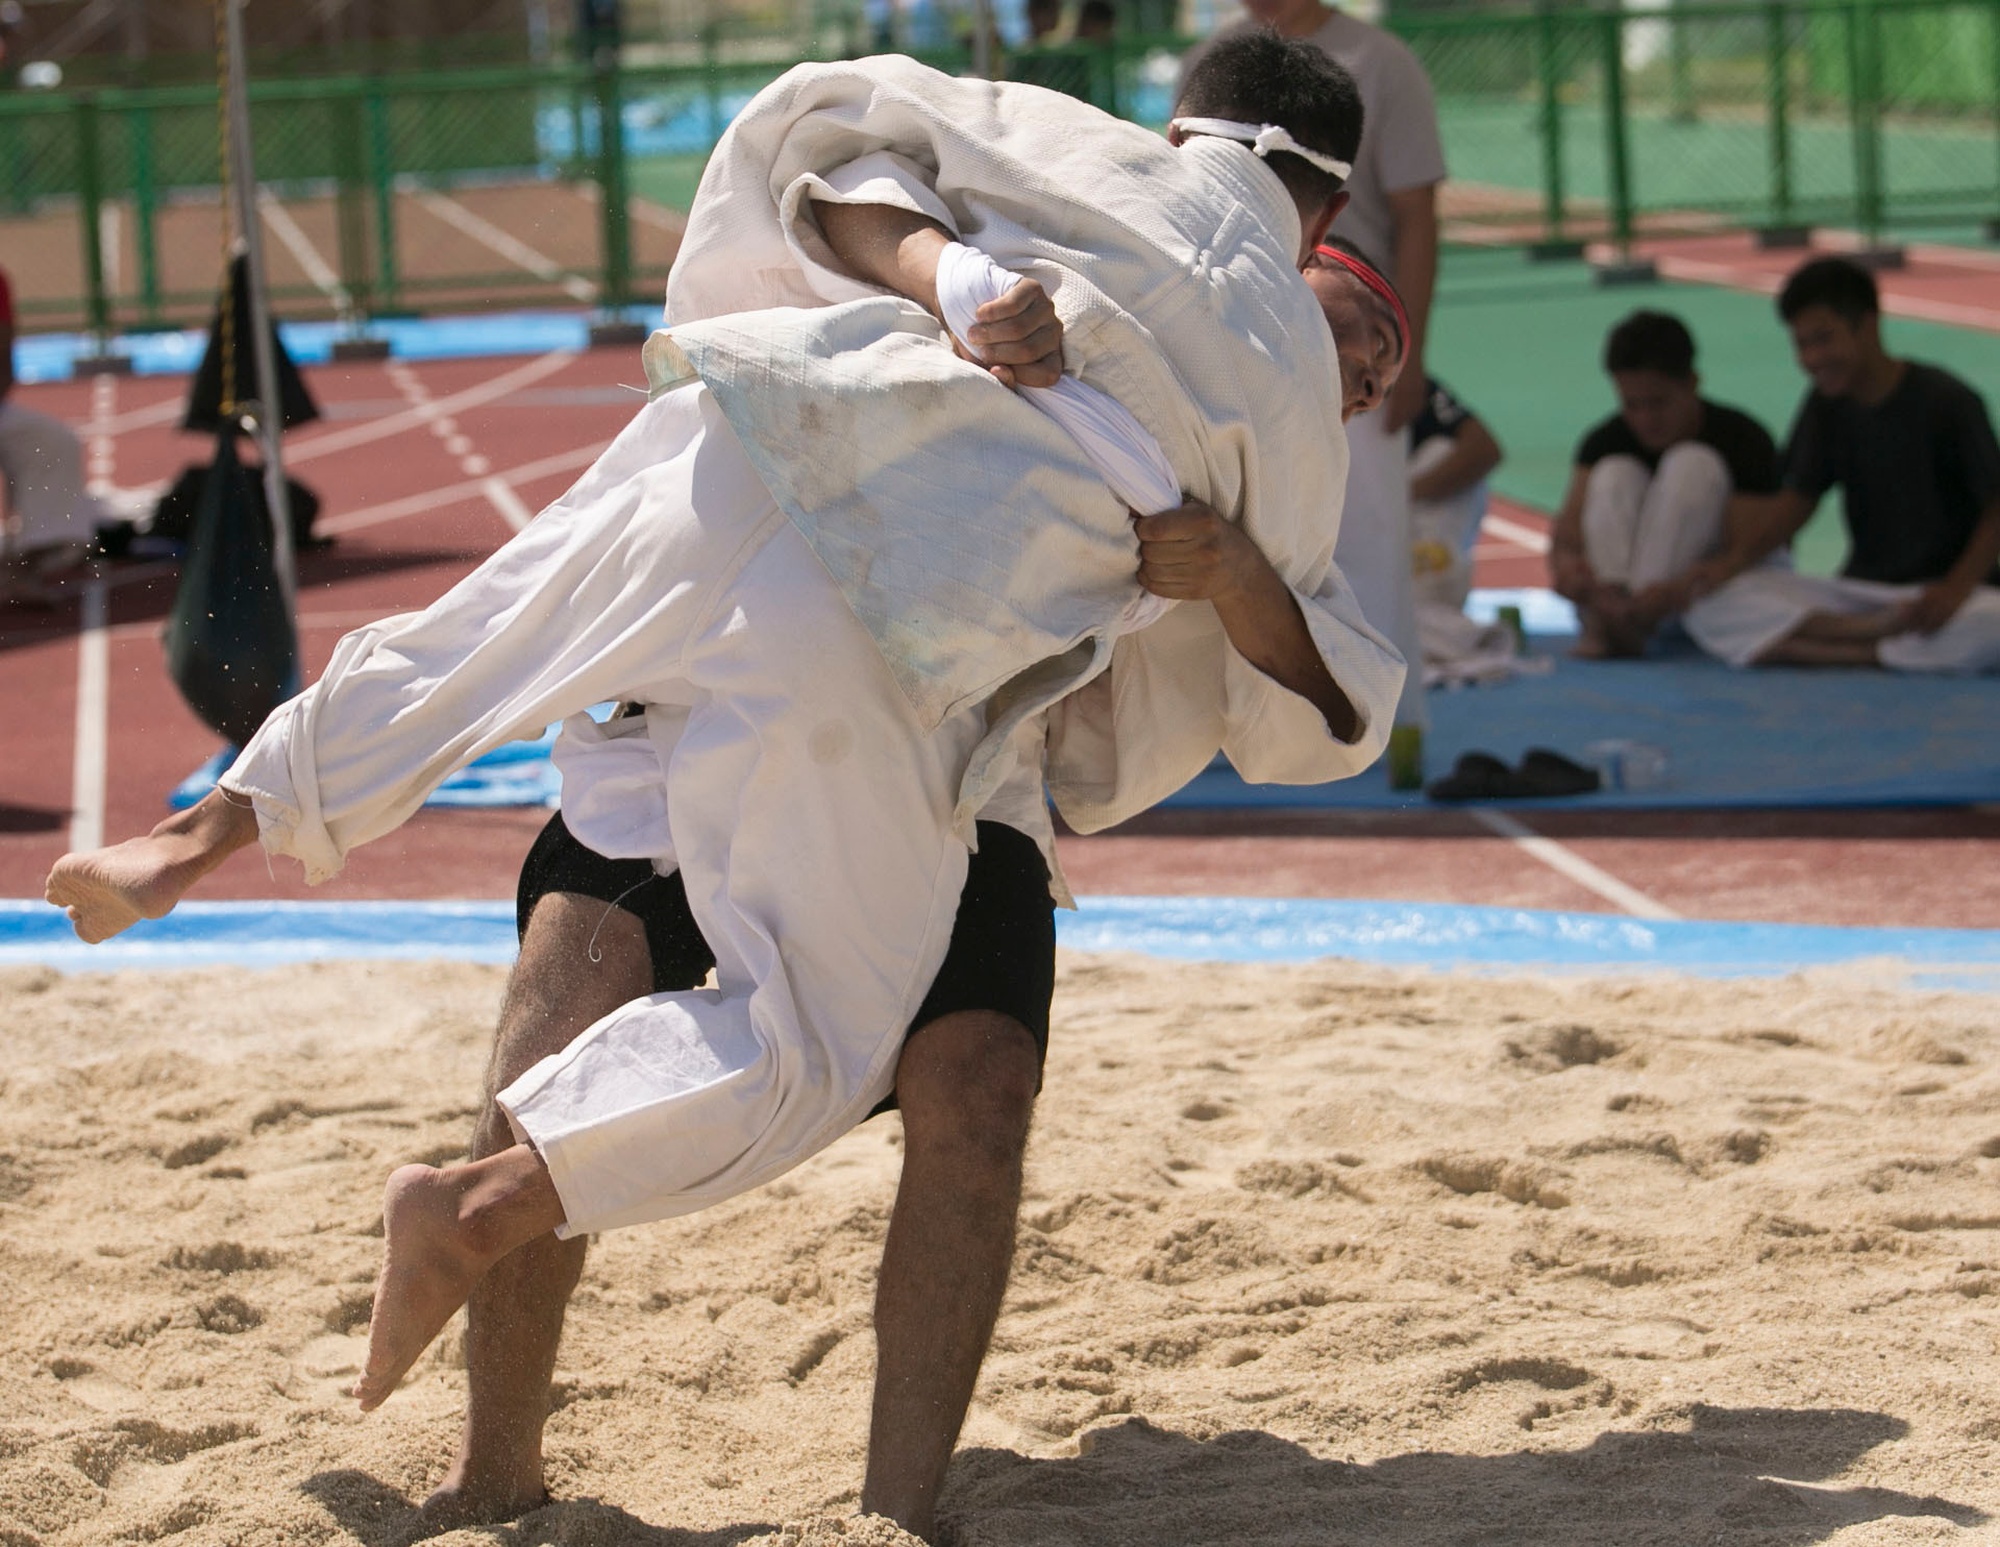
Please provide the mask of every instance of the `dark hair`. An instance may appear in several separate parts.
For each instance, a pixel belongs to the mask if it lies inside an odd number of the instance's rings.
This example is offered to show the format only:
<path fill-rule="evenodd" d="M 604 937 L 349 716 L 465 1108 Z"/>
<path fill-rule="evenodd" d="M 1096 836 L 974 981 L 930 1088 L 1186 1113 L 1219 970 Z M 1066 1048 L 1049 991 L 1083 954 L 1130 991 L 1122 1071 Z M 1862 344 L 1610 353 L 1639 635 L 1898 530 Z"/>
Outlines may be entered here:
<path fill-rule="evenodd" d="M 1200 54 L 1184 76 L 1175 117 L 1207 117 L 1281 126 L 1306 148 L 1351 163 L 1359 152 L 1363 126 L 1363 108 L 1358 88 L 1350 73 L 1311 42 L 1285 39 L 1267 28 L 1253 28 L 1218 39 Z M 1272 152 L 1266 162 L 1302 204 L 1323 206 L 1342 190 L 1345 181 L 1288 152 Z"/>
<path fill-rule="evenodd" d="M 1080 34 L 1087 29 L 1094 29 L 1098 36 L 1108 36 L 1116 30 L 1117 12 L 1112 0 L 1083 0 L 1078 16 L 1077 29 Z"/>
<path fill-rule="evenodd" d="M 1809 260 L 1788 278 L 1776 301 L 1781 320 L 1791 324 L 1805 309 L 1824 306 L 1852 326 L 1880 313 L 1879 291 L 1871 273 L 1849 260 L 1831 256 Z"/>
<path fill-rule="evenodd" d="M 1641 309 L 1630 314 L 1612 329 L 1605 343 L 1603 362 L 1606 372 L 1645 370 L 1684 380 L 1694 375 L 1695 343 L 1686 326 L 1675 315 Z"/>

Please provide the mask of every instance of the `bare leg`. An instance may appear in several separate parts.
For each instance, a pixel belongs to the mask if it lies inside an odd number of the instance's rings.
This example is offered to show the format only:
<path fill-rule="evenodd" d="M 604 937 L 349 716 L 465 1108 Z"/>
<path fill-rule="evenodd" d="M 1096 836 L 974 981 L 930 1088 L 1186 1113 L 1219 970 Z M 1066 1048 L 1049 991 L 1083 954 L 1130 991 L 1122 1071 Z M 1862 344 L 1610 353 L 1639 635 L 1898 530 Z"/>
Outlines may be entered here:
<path fill-rule="evenodd" d="M 541 1235 L 502 1258 L 476 1283 L 467 1303 L 466 1341 L 468 1405 L 457 1458 L 425 1505 L 425 1514 L 440 1525 L 481 1524 L 511 1519 L 545 1502 L 541 1443 L 566 1307 L 582 1271 L 587 1242 Z M 488 1103 L 475 1132 L 472 1155 L 482 1160 L 513 1145 L 510 1127 L 490 1098 L 542 1058 L 557 1053 L 604 1014 L 652 990 L 650 960 L 643 929 L 632 915 L 591 898 L 559 893 L 543 897 L 532 914 L 500 1018 L 487 1085 Z"/>
<path fill-rule="evenodd" d="M 1869 640 L 1835 640 L 1814 638 L 1795 633 L 1770 647 L 1757 658 L 1757 664 L 1823 666 L 1876 666 L 1880 664 L 1877 641 Z"/>
<path fill-rule="evenodd" d="M 1021 1024 L 992 1012 L 963 1012 L 944 1017 L 915 1033 L 902 1055 L 896 1087 L 905 1125 L 905 1162 L 881 1268 L 876 1307 L 878 1363 L 862 1511 L 884 1515 L 927 1540 L 934 1530 L 936 1500 L 995 1324 L 1011 1265 L 1023 1154 L 1039 1073 L 1033 1038 Z"/>
<path fill-rule="evenodd" d="M 169 912 L 192 886 L 238 850 L 256 841 L 258 830 L 254 812 L 217 789 L 193 807 L 160 823 L 149 835 L 104 848 L 68 855 L 57 862 L 45 884 L 45 898 L 65 909 L 80 939 L 93 944 L 118 934 L 141 919 L 159 918 Z"/>

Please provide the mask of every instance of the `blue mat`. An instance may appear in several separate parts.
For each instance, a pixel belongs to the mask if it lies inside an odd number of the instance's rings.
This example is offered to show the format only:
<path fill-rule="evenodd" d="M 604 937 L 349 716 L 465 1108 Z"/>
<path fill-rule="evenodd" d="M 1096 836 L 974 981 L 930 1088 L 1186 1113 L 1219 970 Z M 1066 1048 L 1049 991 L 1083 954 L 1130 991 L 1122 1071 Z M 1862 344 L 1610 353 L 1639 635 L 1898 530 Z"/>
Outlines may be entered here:
<path fill-rule="evenodd" d="M 1554 659 L 1551 674 L 1430 695 L 1432 726 L 1426 745 L 1427 773 L 1441 775 L 1467 750 L 1490 751 L 1512 764 L 1530 747 L 1548 746 L 1579 760 L 1592 742 L 1629 739 L 1662 749 L 1670 761 L 1664 784 L 1644 790 L 1512 803 L 1550 809 L 1626 809 L 1967 804 L 2000 800 L 2000 678 L 1913 677 L 1870 671 L 1732 670 L 1685 647 L 1668 658 L 1585 663 L 1567 657 L 1573 612 L 1549 591 L 1475 591 L 1468 612 L 1487 619 L 1503 604 L 1521 606 L 1533 649 Z M 1352 780 L 1314 787 L 1246 784 L 1219 761 L 1164 804 L 1197 809 L 1420 809 L 1432 806 L 1420 793 L 1392 791 L 1381 763 Z M 560 783 L 548 756 L 554 728 L 540 740 L 503 746 L 452 778 L 427 803 L 436 806 L 555 806 Z M 223 752 L 174 790 L 170 803 L 187 806 L 205 794 L 232 755 Z"/>
<path fill-rule="evenodd" d="M 493 314 L 372 320 L 363 331 L 367 336 L 388 341 L 393 358 L 416 361 L 586 349 L 594 314 L 581 311 L 522 311 Z M 130 334 L 113 341 L 112 352 L 130 358 L 136 375 L 189 374 L 199 365 L 206 345 L 205 329 Z M 24 384 L 71 380 L 77 360 L 96 354 L 96 339 L 82 332 L 21 335 L 14 344 L 17 379 Z M 321 365 L 330 362 L 334 342 L 347 334 L 340 323 L 325 321 L 280 324 L 285 348 L 299 365 Z M 663 313 L 656 303 L 620 308 L 606 315 L 650 327 L 659 325 Z"/>
<path fill-rule="evenodd" d="M 1512 764 L 1530 747 L 1550 747 L 1579 761 L 1591 742 L 1628 739 L 1660 748 L 1670 760 L 1666 780 L 1655 789 L 1513 803 L 1549 809 L 1688 808 L 1964 804 L 2000 800 L 2000 678 L 1917 677 L 1865 670 L 1731 669 L 1684 645 L 1667 656 L 1639 661 L 1591 662 L 1569 659 L 1570 637 L 1554 632 L 1574 618 L 1565 604 L 1547 592 L 1475 592 L 1469 614 L 1488 617 L 1505 600 L 1522 606 L 1532 651 L 1554 660 L 1551 674 L 1431 694 L 1426 776 L 1446 774 L 1462 753 L 1485 750 Z M 1392 791 L 1381 763 L 1355 779 L 1309 788 L 1246 784 L 1224 765 L 1209 769 L 1165 804 L 1193 808 L 1438 809 L 1418 792 Z"/>
<path fill-rule="evenodd" d="M 1077 913 L 1058 913 L 1058 941 L 1070 950 L 1129 951 L 1175 959 L 1244 962 L 1304 962 L 1334 957 L 1384 964 L 1507 971 L 1616 972 L 1667 970 L 1714 978 L 1781 975 L 1811 967 L 1881 961 L 1913 986 L 2000 992 L 2000 932 L 1940 929 L 1871 929 L 1750 923 L 1656 922 L 1613 915 L 1391 902 L 1225 898 L 1090 897 Z M 317 959 L 452 959 L 505 963 L 515 955 L 514 907 L 508 902 L 191 903 L 98 947 L 77 942 L 60 912 L 38 901 L 0 901 L 0 965 L 43 964 L 79 971 L 238 965 L 264 967 Z"/>

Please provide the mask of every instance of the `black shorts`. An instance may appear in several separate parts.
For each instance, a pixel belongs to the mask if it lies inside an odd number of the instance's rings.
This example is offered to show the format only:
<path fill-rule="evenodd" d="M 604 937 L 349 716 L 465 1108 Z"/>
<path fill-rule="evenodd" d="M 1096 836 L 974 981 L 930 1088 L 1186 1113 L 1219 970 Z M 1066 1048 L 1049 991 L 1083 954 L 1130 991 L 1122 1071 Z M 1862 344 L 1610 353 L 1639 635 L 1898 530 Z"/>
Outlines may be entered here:
<path fill-rule="evenodd" d="M 1055 970 L 1055 925 L 1046 864 L 1034 840 L 1004 824 L 981 821 L 946 956 L 908 1031 L 913 1032 L 950 1013 L 979 1010 L 1004 1014 L 1028 1028 L 1045 1062 Z M 550 818 L 523 864 L 517 891 L 517 928 L 523 937 L 535 904 L 548 893 L 565 892 L 601 900 L 634 915 L 644 927 L 651 957 L 654 993 L 698 988 L 716 962 L 690 910 L 680 874 L 657 875 L 646 860 L 612 860 L 588 849 L 570 833 L 559 811 Z M 877 1111 L 894 1106 L 893 1093 Z"/>

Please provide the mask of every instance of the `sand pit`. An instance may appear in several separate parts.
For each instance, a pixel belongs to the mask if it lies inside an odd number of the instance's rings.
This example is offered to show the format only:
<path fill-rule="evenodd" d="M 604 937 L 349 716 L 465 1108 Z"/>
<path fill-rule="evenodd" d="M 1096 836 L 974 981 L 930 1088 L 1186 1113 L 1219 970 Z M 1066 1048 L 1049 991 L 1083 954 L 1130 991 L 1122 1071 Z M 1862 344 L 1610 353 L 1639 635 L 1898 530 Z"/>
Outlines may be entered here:
<path fill-rule="evenodd" d="M 1014 1281 L 944 1507 L 964 1547 L 1281 1544 L 1972 1542 L 2000 1537 L 2000 1021 L 1993 1002 L 1828 977 L 1775 983 L 1497 981 L 1350 967 L 1261 969 L 1066 959 Z M 382 1412 L 363 1420 L 340 1394 L 358 1358 L 378 1245 L 380 1181 L 396 1161 L 454 1156 L 463 1145 L 502 975 L 478 966 L 337 964 L 264 973 L 0 974 L 10 1056 L 0 1091 L 0 1545 L 169 1541 L 203 1547 L 398 1542 L 450 1453 L 463 1382 L 449 1335 Z M 871 1372 L 870 1293 L 898 1165 L 894 1119 L 873 1122 L 780 1184 L 692 1219 L 602 1238 L 573 1311 L 549 1442 L 557 1503 L 504 1530 L 453 1533 L 443 1543 L 732 1544 L 767 1535 L 790 1547 L 889 1547 L 887 1527 L 781 1526 L 852 1511 Z"/>

